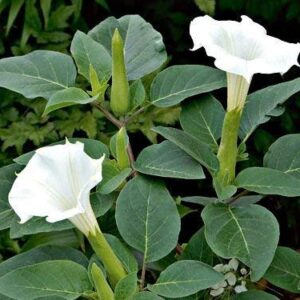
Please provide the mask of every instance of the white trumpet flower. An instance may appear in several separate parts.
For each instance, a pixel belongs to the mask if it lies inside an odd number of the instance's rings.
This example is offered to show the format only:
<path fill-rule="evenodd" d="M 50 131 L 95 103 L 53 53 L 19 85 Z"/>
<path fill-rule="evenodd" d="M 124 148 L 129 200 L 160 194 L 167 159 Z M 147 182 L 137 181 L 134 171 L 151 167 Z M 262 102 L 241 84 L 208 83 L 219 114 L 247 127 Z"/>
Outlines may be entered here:
<path fill-rule="evenodd" d="M 20 223 L 25 223 L 34 216 L 45 217 L 48 222 L 52 223 L 66 219 L 68 219 L 81 231 L 87 236 L 90 234 L 95 234 L 99 229 L 98 224 L 90 203 L 90 190 L 98 184 L 102 179 L 102 166 L 104 155 L 99 159 L 93 159 L 84 152 L 84 144 L 77 142 L 73 144 L 67 141 L 62 145 L 49 146 L 38 149 L 26 166 L 17 177 L 9 194 L 9 202 L 12 208 L 21 219 Z"/>
<path fill-rule="evenodd" d="M 248 16 L 242 16 L 242 22 L 230 21 L 218 21 L 208 16 L 194 18 L 190 25 L 190 32 L 194 45 L 192 51 L 204 47 L 208 56 L 214 57 L 216 67 L 227 72 L 228 90 L 228 101 L 227 110 L 230 111 L 236 108 L 242 109 L 246 98 L 251 80 L 254 74 L 259 73 L 265 74 L 278 73 L 285 73 L 294 65 L 299 66 L 297 60 L 300 50 L 300 44 L 289 43 L 268 35 L 264 27 L 254 22 Z"/>

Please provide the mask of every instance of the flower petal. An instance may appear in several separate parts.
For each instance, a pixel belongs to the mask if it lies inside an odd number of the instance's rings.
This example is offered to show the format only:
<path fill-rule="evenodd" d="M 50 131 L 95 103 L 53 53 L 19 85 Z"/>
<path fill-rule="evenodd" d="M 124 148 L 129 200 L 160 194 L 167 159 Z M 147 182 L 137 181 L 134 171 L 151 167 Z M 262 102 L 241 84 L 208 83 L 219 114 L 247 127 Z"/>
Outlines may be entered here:
<path fill-rule="evenodd" d="M 285 73 L 292 65 L 298 65 L 297 58 L 300 51 L 300 45 L 285 42 L 267 35 L 265 29 L 260 25 L 254 22 L 248 16 L 242 16 L 242 22 L 228 21 L 217 21 L 208 16 L 194 18 L 190 25 L 190 32 L 194 45 L 192 51 L 204 47 L 208 56 L 215 57 L 215 66 L 227 72 L 243 76 L 250 83 L 252 76 L 256 73 L 262 73 L 267 74 L 280 72 Z"/>

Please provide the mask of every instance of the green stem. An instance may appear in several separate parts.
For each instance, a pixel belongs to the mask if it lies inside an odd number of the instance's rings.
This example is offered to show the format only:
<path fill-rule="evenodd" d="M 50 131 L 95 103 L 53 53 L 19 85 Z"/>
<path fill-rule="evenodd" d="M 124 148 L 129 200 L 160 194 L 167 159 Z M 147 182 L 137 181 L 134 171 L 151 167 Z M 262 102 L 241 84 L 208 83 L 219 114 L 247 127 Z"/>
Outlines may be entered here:
<path fill-rule="evenodd" d="M 114 294 L 106 280 L 100 268 L 94 263 L 92 264 L 91 273 L 92 277 L 95 285 L 98 297 L 99 300 L 114 300 Z"/>
<path fill-rule="evenodd" d="M 218 157 L 220 166 L 219 167 L 219 171 L 217 175 L 217 179 L 220 184 L 224 186 L 230 185 L 233 181 L 235 177 L 235 172 L 238 150 L 238 145 L 237 147 L 239 129 L 241 114 L 241 110 L 237 108 L 226 113 L 223 125 L 221 142 L 218 153 Z"/>
<path fill-rule="evenodd" d="M 98 230 L 95 235 L 91 234 L 87 237 L 92 247 L 96 254 L 102 262 L 108 274 L 109 280 L 112 286 L 115 287 L 118 282 L 127 275 L 127 274 L 122 264 L 115 254 L 111 247 L 106 240 L 102 232 Z"/>

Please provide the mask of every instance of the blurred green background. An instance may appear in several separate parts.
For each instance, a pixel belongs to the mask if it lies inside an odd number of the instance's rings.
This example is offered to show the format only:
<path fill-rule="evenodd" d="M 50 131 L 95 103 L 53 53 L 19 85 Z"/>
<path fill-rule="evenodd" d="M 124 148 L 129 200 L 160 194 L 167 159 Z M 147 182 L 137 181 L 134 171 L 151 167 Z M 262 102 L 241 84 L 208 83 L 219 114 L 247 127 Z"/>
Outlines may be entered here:
<path fill-rule="evenodd" d="M 247 15 L 267 28 L 269 34 L 289 42 L 299 42 L 300 14 L 300 0 L 153 0 L 149 1 L 135 0 L 85 0 L 0 0 L 0 58 L 24 54 L 36 49 L 45 49 L 68 52 L 72 37 L 77 29 L 86 32 L 107 17 L 112 15 L 118 17 L 127 14 L 139 14 L 162 33 L 170 59 L 169 64 L 203 64 L 213 66 L 213 59 L 207 57 L 204 50 L 191 52 L 192 42 L 189 35 L 189 23 L 196 16 L 208 14 L 220 20 L 240 20 L 240 15 Z M 0 166 L 11 163 L 13 158 L 25 152 L 61 139 L 67 136 L 98 138 L 105 142 L 111 129 L 98 111 L 86 106 L 73 107 L 58 111 L 45 117 L 41 117 L 46 102 L 42 99 L 27 100 L 16 94 L 0 88 Z M 263 156 L 272 142 L 282 135 L 300 132 L 300 94 L 290 99 L 285 106 L 285 113 L 259 128 L 249 141 L 248 149 L 251 159 L 240 164 L 240 168 L 249 165 L 261 165 Z M 281 244 L 300 249 L 299 199 L 282 199 L 278 197 L 267 197 L 263 202 L 278 218 L 281 228 Z M 173 195 L 208 195 L 212 192 L 209 180 L 187 182 L 172 180 L 168 183 Z M 287 74 L 255 75 L 251 89 L 253 91 L 269 85 L 299 77 L 300 73 L 299 68 L 294 67 Z M 186 226 L 182 238 L 184 242 L 200 225 L 199 211 L 185 217 L 183 222 L 193 226 Z M 131 137 L 135 154 L 151 142 L 140 133 L 133 133 Z M 177 114 L 169 113 L 170 124 L 176 121 Z M 226 93 L 222 91 L 215 95 L 224 102 Z M 13 247 L 6 239 L 0 247 Z"/>

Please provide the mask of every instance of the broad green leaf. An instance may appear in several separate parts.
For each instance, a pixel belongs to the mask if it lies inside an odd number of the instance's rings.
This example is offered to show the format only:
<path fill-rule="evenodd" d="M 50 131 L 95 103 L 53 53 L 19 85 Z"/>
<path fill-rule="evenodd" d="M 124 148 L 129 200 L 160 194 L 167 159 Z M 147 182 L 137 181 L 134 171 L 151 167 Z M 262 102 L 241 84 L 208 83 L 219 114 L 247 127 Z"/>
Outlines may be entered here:
<path fill-rule="evenodd" d="M 233 208 L 227 205 L 221 204 L 210 204 L 205 207 L 201 215 L 205 225 L 205 232 L 206 240 L 211 249 L 219 256 L 227 259 L 232 258 L 236 258 L 251 268 L 251 279 L 255 281 L 259 280 L 264 274 L 271 263 L 275 253 L 279 238 L 279 227 L 276 218 L 266 208 L 256 205 L 251 205 Z"/>
<path fill-rule="evenodd" d="M 196 232 L 191 238 L 188 242 L 184 249 L 183 253 L 180 255 L 180 259 L 187 260 L 195 260 L 200 261 L 209 265 L 213 266 L 217 259 L 217 257 L 216 256 L 208 245 L 205 238 L 204 232 L 204 228 L 202 228 Z"/>
<path fill-rule="evenodd" d="M 276 169 L 300 179 L 300 134 L 289 134 L 281 137 L 271 145 L 268 151 L 265 155 L 264 160 L 264 166 L 269 168 Z"/>
<path fill-rule="evenodd" d="M 61 297 L 67 300 L 71 300 L 76 299 L 92 288 L 91 284 L 89 280 L 87 270 L 82 266 L 71 261 L 61 260 L 63 261 L 47 261 L 36 264 L 23 267 L 10 272 L 0 278 L 0 293 L 19 300 L 26 300 L 46 296 L 56 296 Z"/>
<path fill-rule="evenodd" d="M 128 78 L 130 80 L 138 79 L 156 70 L 167 60 L 167 56 L 161 34 L 154 29 L 151 24 L 146 22 L 143 18 L 137 15 L 127 15 L 117 19 L 111 16 L 92 29 L 88 34 L 91 37 L 96 41 L 103 45 L 110 54 L 111 52 L 111 41 L 114 30 L 117 28 L 121 35 L 124 42 L 125 61 Z"/>
<path fill-rule="evenodd" d="M 11 90 L 17 92 L 30 99 L 38 97 L 42 97 L 48 99 L 56 92 L 65 89 L 74 85 L 76 76 L 76 69 L 72 59 L 68 55 L 52 51 L 38 50 L 22 56 L 0 59 L 0 86 Z"/>
<path fill-rule="evenodd" d="M 62 108 L 80 104 L 87 104 L 97 100 L 98 96 L 92 97 L 91 97 L 83 90 L 79 88 L 73 87 L 71 87 L 64 90 L 59 91 L 52 95 L 50 98 L 47 102 L 43 115 L 45 115 L 49 114 L 49 113 Z"/>
<path fill-rule="evenodd" d="M 276 251 L 275 256 L 269 268 L 263 277 L 268 280 L 270 283 L 283 289 L 295 293 L 300 293 L 300 253 L 296 251 L 286 247 L 278 247 Z"/>
<path fill-rule="evenodd" d="M 0 180 L 0 230 L 3 230 L 9 228 L 11 224 L 12 218 L 14 217 L 14 213 L 11 207 L 8 202 L 8 194 L 10 190 L 12 185 L 10 181 L 4 180 Z"/>
<path fill-rule="evenodd" d="M 130 86 L 130 100 L 131 110 L 133 110 L 140 106 L 145 100 L 146 98 L 146 93 L 142 80 L 135 80 Z"/>
<path fill-rule="evenodd" d="M 109 151 L 107 146 L 101 142 L 97 140 L 90 139 L 84 138 L 69 138 L 68 140 L 72 143 L 74 143 L 78 141 L 84 144 L 84 151 L 91 157 L 95 159 L 99 159 L 104 153 L 106 157 L 109 157 Z M 17 164 L 22 165 L 27 165 L 28 161 L 31 159 L 35 152 L 36 151 L 32 151 L 15 158 L 14 160 Z M 63 140 L 50 145 L 64 144 L 66 140 Z"/>
<path fill-rule="evenodd" d="M 45 247 L 41 247 L 19 254 L 8 259 L 0 264 L 0 277 L 5 275 L 12 271 L 25 266 L 32 265 L 42 262 L 46 261 L 55 260 L 69 260 L 77 263 L 85 267 L 89 266 L 88 265 L 88 261 L 85 255 L 81 252 L 72 248 L 51 246 L 47 246 Z"/>
<path fill-rule="evenodd" d="M 289 81 L 271 86 L 255 92 L 249 95 L 246 102 L 243 112 L 241 120 L 240 131 L 239 136 L 245 142 L 248 138 L 259 125 L 264 123 L 268 121 L 272 116 L 277 116 L 281 114 L 284 110 L 278 110 L 278 106 L 282 104 L 291 97 L 291 96 L 300 91 L 300 78 Z"/>
<path fill-rule="evenodd" d="M 114 191 L 121 186 L 123 182 L 125 182 L 126 178 L 131 174 L 132 170 L 131 168 L 127 168 L 121 171 L 108 165 L 107 165 L 103 167 L 103 180 L 97 187 L 97 191 L 102 194 L 109 194 Z"/>
<path fill-rule="evenodd" d="M 160 297 L 153 293 L 146 291 L 142 292 L 141 292 L 134 295 L 132 297 L 130 300 L 162 300 L 164 299 Z"/>
<path fill-rule="evenodd" d="M 10 234 L 11 239 L 23 237 L 22 236 L 44 232 L 60 231 L 68 229 L 74 228 L 74 225 L 68 220 L 64 220 L 54 223 L 50 223 L 45 220 L 45 218 L 35 217 L 23 224 L 19 224 L 19 217 L 15 214 L 11 221 Z M 115 194 L 103 195 L 96 193 L 91 193 L 91 203 L 96 216 L 98 217 L 104 215 L 111 207 L 113 203 L 115 198 Z"/>
<path fill-rule="evenodd" d="M 200 164 L 185 152 L 178 147 L 174 144 L 168 141 L 165 141 L 160 144 L 155 144 L 148 147 L 143 150 L 139 155 L 133 167 L 139 172 L 149 175 L 157 176 L 174 178 L 191 179 L 201 179 L 205 178 L 204 172 Z"/>
<path fill-rule="evenodd" d="M 6 181 L 12 184 L 16 177 L 16 174 L 20 172 L 22 170 L 22 166 L 18 165 L 17 163 L 13 163 L 13 164 L 8 165 L 0 168 L 0 180 Z"/>
<path fill-rule="evenodd" d="M 173 143 L 188 154 L 197 161 L 207 168 L 212 172 L 217 171 L 218 167 L 218 160 L 216 156 L 212 151 L 207 144 L 201 142 L 189 134 L 181 130 L 175 128 L 158 126 L 152 130 L 161 135 L 168 140 Z"/>
<path fill-rule="evenodd" d="M 278 300 L 280 299 L 271 294 L 267 293 L 263 291 L 257 290 L 251 290 L 249 291 L 240 293 L 233 296 L 233 300 Z"/>
<path fill-rule="evenodd" d="M 221 103 L 212 96 L 208 94 L 206 94 L 201 97 L 192 101 L 188 101 L 184 103 L 180 117 L 180 122 L 182 127 L 185 131 L 201 141 L 201 142 L 209 144 L 214 150 L 218 150 L 218 140 L 221 136 L 223 122 L 225 114 L 225 111 Z"/>
<path fill-rule="evenodd" d="M 115 300 L 130 300 L 133 298 L 131 298 L 137 291 L 137 274 L 135 273 L 131 273 L 126 276 L 126 277 L 119 281 L 115 288 Z"/>
<path fill-rule="evenodd" d="M 22 247 L 22 252 L 23 252 L 39 247 L 50 246 L 71 247 L 76 248 L 80 247 L 80 241 L 78 237 L 78 233 L 77 233 L 73 230 L 64 230 L 66 231 L 51 232 L 45 233 L 41 233 L 30 236 L 28 240 L 26 242 Z"/>
<path fill-rule="evenodd" d="M 234 202 L 229 205 L 233 206 L 246 206 L 250 204 L 254 204 L 258 202 L 263 199 L 264 196 L 260 195 L 247 195 L 249 196 L 245 196 L 239 197 L 240 198 L 234 200 Z"/>
<path fill-rule="evenodd" d="M 116 220 L 119 231 L 124 240 L 132 247 L 144 253 L 144 261 L 149 262 L 156 261 L 170 253 L 176 246 L 180 227 L 180 218 L 175 203 L 167 190 L 162 183 L 141 176 L 137 176 L 126 184 L 119 196 L 116 207 Z"/>
<path fill-rule="evenodd" d="M 109 234 L 105 234 L 105 237 L 119 259 L 122 263 L 125 269 L 128 273 L 137 272 L 138 270 L 138 265 L 136 260 L 133 254 L 129 248 L 116 237 L 112 235 Z"/>
<path fill-rule="evenodd" d="M 90 65 L 92 65 L 97 74 L 99 80 L 108 80 L 111 75 L 112 61 L 111 56 L 107 49 L 103 46 L 81 31 L 77 31 L 74 36 L 71 45 L 71 52 L 77 65 L 79 74 L 83 75 L 90 82 L 90 74 L 89 76 Z"/>
<path fill-rule="evenodd" d="M 187 98 L 196 95 L 209 92 L 226 86 L 226 77 L 224 72 L 214 68 L 200 65 L 180 65 L 178 66 L 172 66 L 164 70 L 157 75 L 153 81 L 150 92 L 150 99 L 153 104 L 160 107 L 167 107 L 175 105 Z"/>
<path fill-rule="evenodd" d="M 15 1 L 11 1 L 11 3 L 8 18 L 6 26 L 6 35 L 8 35 L 11 28 L 20 10 L 24 3 L 24 0 L 13 0 Z"/>
<path fill-rule="evenodd" d="M 211 267 L 201 262 L 192 260 L 183 260 L 174 263 L 165 269 L 160 275 L 156 283 L 152 285 L 148 285 L 148 289 L 153 292 L 161 296 L 171 298 L 175 298 L 188 296 L 193 294 L 201 290 L 206 289 L 219 282 L 223 279 L 223 275 L 216 271 Z"/>
<path fill-rule="evenodd" d="M 292 197 L 300 196 L 300 180 L 292 176 L 281 171 L 269 168 L 257 167 L 250 167 L 240 172 L 237 176 L 235 180 L 235 185 L 239 188 L 244 188 L 244 189 L 262 194 L 281 195 L 281 196 Z"/>

